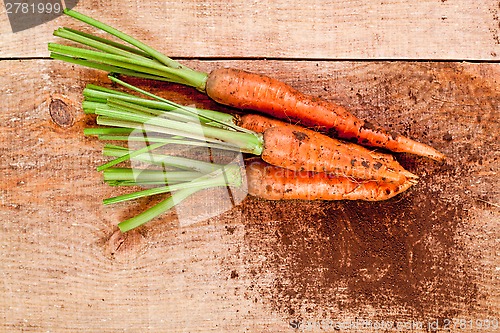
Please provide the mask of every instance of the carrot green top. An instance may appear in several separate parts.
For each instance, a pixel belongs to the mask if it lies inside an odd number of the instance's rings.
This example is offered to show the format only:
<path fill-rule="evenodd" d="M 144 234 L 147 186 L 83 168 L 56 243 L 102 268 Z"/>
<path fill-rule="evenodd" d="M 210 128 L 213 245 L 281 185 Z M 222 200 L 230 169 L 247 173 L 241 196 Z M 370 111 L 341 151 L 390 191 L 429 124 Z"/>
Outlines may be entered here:
<path fill-rule="evenodd" d="M 150 196 L 171 193 L 167 198 L 137 215 L 117 224 L 121 231 L 126 232 L 147 222 L 170 209 L 185 199 L 203 189 L 217 187 L 239 187 L 245 184 L 239 160 L 235 159 L 228 164 L 219 164 L 171 154 L 172 149 L 176 150 L 177 145 L 214 148 L 222 150 L 260 154 L 262 147 L 262 135 L 236 126 L 233 116 L 216 111 L 183 106 L 150 93 L 110 75 L 111 80 L 149 98 L 90 84 L 84 90 L 83 109 L 87 114 L 97 114 L 97 124 L 102 127 L 84 129 L 85 135 L 97 135 L 99 139 L 116 142 L 127 141 L 130 147 L 108 144 L 104 147 L 103 154 L 115 158 L 96 168 L 103 173 L 105 182 L 113 186 L 146 186 L 146 189 L 105 199 L 104 204 L 113 204 Z M 139 161 L 138 168 L 116 167 L 126 161 Z M 174 148 L 167 149 L 167 153 L 159 151 L 162 147 L 173 143 Z M 139 148 L 131 148 L 130 143 L 138 143 Z"/>
<path fill-rule="evenodd" d="M 60 28 L 53 32 L 55 36 L 67 39 L 93 49 L 63 45 L 55 43 L 49 43 L 48 48 L 51 52 L 50 56 L 55 59 L 123 75 L 178 83 L 194 87 L 201 91 L 205 91 L 205 85 L 207 78 L 207 73 L 194 70 L 184 66 L 176 61 L 136 39 L 110 26 L 73 10 L 66 9 L 65 14 L 110 34 L 125 42 L 126 44 L 103 38 L 69 28 Z"/>

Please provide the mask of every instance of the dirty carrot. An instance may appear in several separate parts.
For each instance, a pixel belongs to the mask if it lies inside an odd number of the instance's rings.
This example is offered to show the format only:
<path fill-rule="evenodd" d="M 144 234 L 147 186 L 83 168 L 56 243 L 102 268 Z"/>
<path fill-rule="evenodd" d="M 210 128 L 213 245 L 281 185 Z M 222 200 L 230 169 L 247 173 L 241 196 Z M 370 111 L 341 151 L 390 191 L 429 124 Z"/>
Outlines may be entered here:
<path fill-rule="evenodd" d="M 352 146 L 314 131 L 297 130 L 287 127 L 273 127 L 263 133 L 264 144 L 261 158 L 270 164 L 297 171 L 310 171 L 331 173 L 342 176 L 370 180 L 380 180 L 386 182 L 394 182 L 398 183 L 406 177 L 402 174 L 389 169 L 371 156 L 368 150 L 360 146 L 354 151 Z"/>
<path fill-rule="evenodd" d="M 340 138 L 352 140 L 363 145 L 384 148 L 396 152 L 405 152 L 428 157 L 435 160 L 443 160 L 446 156 L 429 146 L 415 141 L 394 132 L 390 132 L 370 122 L 358 118 L 350 113 L 342 106 L 317 97 L 305 94 L 280 81 L 267 76 L 231 68 L 223 68 L 215 70 L 208 74 L 205 89 L 208 96 L 220 103 L 242 109 L 249 109 L 265 113 L 274 117 L 298 122 L 303 126 L 316 127 L 323 131 L 331 133 Z"/>
<path fill-rule="evenodd" d="M 188 68 L 139 41 L 105 24 L 72 10 L 65 10 L 67 15 L 107 32 L 132 45 L 132 47 L 86 33 L 67 28 L 62 28 L 55 31 L 55 35 L 92 48 L 93 50 L 49 43 L 52 58 L 124 75 L 172 82 L 191 86 L 205 93 L 219 103 L 242 109 L 249 109 L 265 113 L 278 118 L 297 121 L 305 126 L 316 127 L 344 139 L 354 140 L 359 144 L 387 149 L 397 152 L 405 152 L 428 157 L 435 160 L 443 160 L 445 156 L 433 148 L 358 118 L 350 113 L 343 107 L 320 98 L 305 94 L 280 81 L 267 76 L 231 68 L 220 68 L 207 73 Z"/>
<path fill-rule="evenodd" d="M 417 182 L 410 179 L 399 184 L 370 181 L 357 181 L 351 178 L 345 177 L 335 177 L 325 173 L 303 172 L 294 171 L 274 166 L 267 163 L 259 159 L 251 159 L 246 162 L 246 171 L 248 191 L 250 195 L 269 200 L 290 200 L 294 199 L 305 200 L 350 200 L 381 201 L 389 199 L 405 191 Z"/>
<path fill-rule="evenodd" d="M 236 118 L 237 124 L 242 127 L 259 133 L 263 133 L 267 130 L 273 127 L 287 127 L 299 131 L 315 135 L 313 131 L 304 127 L 287 122 L 271 118 L 256 114 L 246 114 Z M 366 152 L 372 156 L 377 162 L 385 166 L 389 169 L 400 173 L 411 179 L 417 179 L 419 177 L 404 169 L 392 155 L 379 152 L 372 150 L 366 150 Z M 352 148 L 353 154 L 361 148 L 354 143 L 344 142 L 345 146 Z"/>
<path fill-rule="evenodd" d="M 197 142 L 203 144 L 207 142 L 224 149 L 235 150 L 260 156 L 268 163 L 293 170 L 300 171 L 326 172 L 358 179 L 373 180 L 399 183 L 406 178 L 405 174 L 389 168 L 373 155 L 368 149 L 351 143 L 347 143 L 308 129 L 299 127 L 288 127 L 282 126 L 269 128 L 261 134 L 229 123 L 216 120 L 206 121 L 199 121 L 207 117 L 196 113 L 194 108 L 184 109 L 180 106 L 181 112 L 194 112 L 188 115 L 179 113 L 173 110 L 159 114 L 157 109 L 146 107 L 144 102 L 137 106 L 137 98 L 135 102 L 121 100 L 124 96 L 120 94 L 112 94 L 108 92 L 110 98 L 100 106 L 98 102 L 94 102 L 95 109 L 88 108 L 88 112 L 93 112 L 98 115 L 97 123 L 101 125 L 137 129 L 145 129 L 151 132 L 183 137 L 183 143 Z M 102 94 L 100 89 L 93 90 L 86 88 L 87 97 L 95 99 Z M 114 77 L 109 77 L 115 82 L 127 85 L 130 89 L 141 90 Z M 150 98 L 156 96 L 149 93 Z"/>

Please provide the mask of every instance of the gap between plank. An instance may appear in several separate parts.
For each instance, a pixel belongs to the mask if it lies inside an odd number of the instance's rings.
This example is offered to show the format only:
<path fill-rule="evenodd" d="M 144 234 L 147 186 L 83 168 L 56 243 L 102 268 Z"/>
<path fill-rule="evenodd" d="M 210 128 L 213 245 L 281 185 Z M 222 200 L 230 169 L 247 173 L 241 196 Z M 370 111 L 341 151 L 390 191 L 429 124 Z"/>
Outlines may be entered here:
<path fill-rule="evenodd" d="M 312 62 L 385 62 L 404 62 L 448 63 L 457 62 L 470 63 L 484 63 L 499 64 L 500 60 L 492 60 L 484 59 L 486 60 L 474 59 L 424 59 L 402 58 L 373 58 L 369 59 L 347 58 L 303 58 L 281 57 L 172 57 L 172 59 L 179 61 L 190 61 L 194 60 L 203 61 L 276 61 L 294 61 L 299 62 L 303 61 Z M 0 57 L 0 61 L 21 61 L 44 60 L 54 60 L 49 57 Z"/>

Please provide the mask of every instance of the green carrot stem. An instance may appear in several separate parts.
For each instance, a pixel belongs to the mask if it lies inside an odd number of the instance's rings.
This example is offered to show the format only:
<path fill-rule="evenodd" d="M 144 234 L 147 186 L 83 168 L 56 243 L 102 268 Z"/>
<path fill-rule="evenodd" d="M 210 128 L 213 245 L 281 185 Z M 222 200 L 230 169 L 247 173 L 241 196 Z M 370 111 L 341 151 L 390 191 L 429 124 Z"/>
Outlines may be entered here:
<path fill-rule="evenodd" d="M 106 104 L 107 100 L 98 98 L 88 97 L 90 98 L 85 98 L 84 101 L 97 103 L 104 104 Z"/>
<path fill-rule="evenodd" d="M 234 116 L 230 115 L 226 113 L 216 111 L 197 108 L 183 106 L 144 90 L 134 86 L 119 79 L 111 75 L 108 75 L 109 79 L 114 82 L 119 84 L 127 88 L 140 93 L 154 99 L 159 102 L 164 103 L 168 106 L 172 107 L 169 111 L 175 110 L 180 112 L 184 111 L 193 115 L 197 117 L 203 117 L 231 128 L 239 130 L 243 132 L 247 130 L 237 126 L 236 127 Z"/>
<path fill-rule="evenodd" d="M 121 223 L 118 225 L 121 231 L 125 232 L 141 225 L 151 220 L 161 214 L 169 210 L 173 207 L 193 194 L 203 189 L 212 187 L 229 186 L 241 186 L 242 182 L 242 178 L 239 167 L 235 165 L 231 166 L 225 166 L 223 172 L 212 178 L 203 179 L 199 179 L 192 182 L 179 184 L 180 189 L 172 193 L 170 197 L 161 202 L 138 215 Z M 126 198 L 142 196 L 163 193 L 160 191 L 166 191 L 166 188 L 163 188 L 140 191 L 143 193 L 132 193 Z M 171 187 L 167 190 L 172 191 Z"/>
<path fill-rule="evenodd" d="M 179 71 L 150 60 L 140 60 L 119 55 L 69 46 L 52 43 L 48 43 L 48 47 L 49 51 L 59 54 L 72 57 L 116 67 L 152 75 L 163 77 L 168 77 L 173 82 L 181 84 L 189 85 L 189 72 Z"/>
<path fill-rule="evenodd" d="M 98 138 L 104 141 L 126 141 L 130 143 L 133 142 L 141 142 L 150 144 L 155 143 L 163 143 L 179 145 L 185 146 L 200 147 L 210 148 L 223 150 L 228 151 L 235 151 L 239 153 L 240 149 L 236 147 L 228 145 L 223 145 L 219 143 L 213 143 L 198 141 L 191 140 L 181 139 L 175 137 L 169 138 L 165 138 L 152 136 L 148 136 L 142 135 L 143 136 L 130 135 L 126 136 L 120 135 L 99 135 Z"/>
<path fill-rule="evenodd" d="M 130 52 L 143 57 L 150 58 L 150 57 L 147 53 L 142 51 L 139 49 L 104 38 L 100 37 L 87 33 L 77 30 L 65 27 L 63 28 L 58 28 L 54 34 L 62 30 L 88 38 L 92 39 L 99 42 Z"/>
<path fill-rule="evenodd" d="M 177 109 L 173 109 L 167 112 L 161 110 L 148 107 L 112 97 L 107 100 L 106 104 L 102 104 L 95 102 L 87 106 L 90 112 L 95 114 L 97 108 L 128 112 L 149 117 L 154 116 L 186 123 L 190 123 L 194 126 L 201 124 L 228 130 L 234 130 L 233 127 L 239 127 L 233 124 L 233 120 L 229 123 L 221 122 L 218 120 L 215 122 L 203 116 L 196 116 L 196 114 L 191 112 L 178 112 L 185 110 Z M 250 130 L 245 132 L 253 134 Z"/>
<path fill-rule="evenodd" d="M 85 114 L 95 114 L 95 109 L 99 107 L 103 107 L 105 105 L 106 101 L 102 102 L 103 101 L 96 101 L 84 100 L 82 103 L 82 109 L 83 109 Z"/>
<path fill-rule="evenodd" d="M 114 135 L 127 134 L 131 134 L 134 130 L 135 129 L 125 128 L 118 128 L 114 127 L 110 128 L 100 127 L 102 128 L 85 128 L 84 131 L 84 135 L 90 136 L 91 135 L 107 135 L 111 136 Z"/>
<path fill-rule="evenodd" d="M 177 191 L 184 189 L 194 188 L 199 189 L 203 189 L 211 187 L 224 186 L 224 181 L 219 184 L 212 182 L 201 182 L 192 184 L 186 183 L 176 184 L 168 186 L 157 187 L 150 189 L 135 192 L 114 197 L 102 200 L 104 205 L 109 205 L 138 199 L 144 197 L 167 193 Z"/>
<path fill-rule="evenodd" d="M 184 137 L 205 142 L 238 147 L 239 151 L 260 155 L 263 148 L 263 142 L 262 135 L 242 128 L 234 124 L 220 123 L 214 126 L 210 123 L 197 123 L 200 119 L 196 107 L 189 110 L 188 115 L 179 115 L 173 110 L 187 110 L 186 108 L 135 87 L 116 78 L 110 77 L 113 81 L 158 100 L 166 108 L 176 107 L 170 112 L 162 113 L 160 118 L 156 109 L 145 106 L 142 100 L 136 97 L 129 97 L 122 94 L 113 94 L 111 90 L 91 87 L 87 87 L 84 93 L 86 97 L 101 98 L 106 98 L 107 104 L 100 107 L 96 102 L 89 106 L 98 117 L 97 122 L 102 125 L 131 128 L 137 128 L 154 132 Z"/>
<path fill-rule="evenodd" d="M 155 109 L 132 103 L 121 100 L 119 99 L 109 98 L 106 105 L 113 109 L 137 113 L 147 115 L 161 116 L 162 118 L 175 120 L 180 121 L 198 123 L 203 120 L 190 114 L 181 113 L 173 112 L 165 112 L 162 110 Z"/>
<path fill-rule="evenodd" d="M 132 181 L 140 183 L 145 182 L 162 182 L 163 185 L 175 182 L 189 182 L 205 175 L 203 173 L 195 171 L 174 171 L 139 169 L 125 168 L 111 168 L 104 170 L 103 175 L 105 181 Z"/>
<path fill-rule="evenodd" d="M 127 107 L 129 111 L 136 110 L 157 115 L 161 115 L 166 114 L 162 111 L 175 111 L 167 114 L 172 118 L 182 120 L 182 119 L 193 120 L 198 119 L 200 122 L 208 124 L 213 127 L 218 127 L 248 133 L 252 132 L 236 125 L 235 116 L 221 112 L 183 106 L 150 93 L 126 83 L 116 78 L 110 77 L 113 81 L 157 100 L 151 100 L 145 99 L 121 92 L 114 94 L 114 90 L 91 85 L 88 85 L 84 90 L 85 99 L 82 105 L 86 113 L 95 113 L 96 108 L 104 107 L 102 103 L 106 102 L 107 105 L 112 106 Z M 88 102 L 89 99 L 96 100 L 100 102 Z"/>
<path fill-rule="evenodd" d="M 88 90 L 97 91 L 110 94 L 110 95 L 114 96 L 118 95 L 122 96 L 137 97 L 131 94 L 116 90 L 92 84 L 87 84 L 83 92 L 84 96 L 86 96 L 85 91 Z"/>
<path fill-rule="evenodd" d="M 124 153 L 128 153 L 129 152 L 129 148 L 118 145 L 109 144 L 105 144 L 104 148 L 107 148 L 120 150 L 124 152 Z"/>
<path fill-rule="evenodd" d="M 148 128 L 153 131 L 173 135 L 177 135 L 202 141 L 232 145 L 238 147 L 241 151 L 258 155 L 262 154 L 263 144 L 263 140 L 261 135 L 256 133 L 252 134 L 248 133 L 242 133 L 214 127 L 201 125 L 195 126 L 189 123 L 182 122 L 156 117 L 130 113 L 118 110 L 96 109 L 95 114 L 106 117 L 110 120 L 115 119 L 119 122 L 123 121 L 137 124 L 141 124 L 142 129 Z M 112 121 L 108 121 L 106 125 L 112 126 Z M 125 127 L 131 127 L 129 124 Z M 102 118 L 100 122 L 102 125 Z"/>
<path fill-rule="evenodd" d="M 98 125 L 132 129 L 135 131 L 144 133 L 144 136 L 147 141 L 148 133 L 152 133 L 150 132 L 165 134 L 169 134 L 168 130 L 164 128 L 148 124 L 137 122 L 127 121 L 110 118 L 102 116 L 97 116 L 96 122 Z"/>
<path fill-rule="evenodd" d="M 175 61 L 145 44 L 126 34 L 112 27 L 73 10 L 64 9 L 64 13 L 74 18 L 92 26 L 108 33 L 136 47 L 159 61 L 169 67 L 181 69 L 184 68 L 181 64 Z"/>
<path fill-rule="evenodd" d="M 146 99 L 129 94 L 113 90 L 92 85 L 87 85 L 83 92 L 85 99 L 94 98 L 105 100 L 112 98 L 125 101 L 153 109 L 168 111 L 176 111 L 183 113 L 194 114 L 229 126 L 235 124 L 234 116 L 222 112 L 197 108 L 187 107 L 149 93 L 147 95 L 156 99 L 157 100 L 152 100 Z M 134 87 L 134 90 L 141 93 L 147 93 L 145 91 L 128 84 L 123 84 L 124 82 L 110 76 L 110 79 L 129 88 Z"/>
<path fill-rule="evenodd" d="M 154 141 L 158 142 L 155 137 L 150 135 L 152 133 L 165 134 L 171 136 L 179 136 L 196 140 L 200 143 L 206 142 L 217 145 L 220 149 L 238 151 L 243 151 L 239 146 L 205 136 L 198 129 L 195 134 L 193 131 L 189 132 L 188 131 L 172 129 L 164 126 L 166 124 L 156 125 L 156 121 L 151 123 L 123 120 L 104 116 L 98 116 L 96 122 L 100 125 L 120 127 L 130 128 L 134 128 L 144 133 L 144 138 L 146 142 L 152 142 Z M 97 112 L 103 112 L 101 109 Z M 200 146 L 200 144 L 196 144 L 196 146 Z M 151 137 L 151 141 L 149 139 Z"/>
<path fill-rule="evenodd" d="M 50 52 L 50 57 L 56 60 L 59 60 L 75 64 L 82 66 L 96 69 L 100 70 L 124 75 L 134 77 L 155 80 L 163 81 L 174 82 L 172 78 L 168 78 L 160 76 L 148 74 L 142 72 L 134 71 L 129 69 L 96 62 L 83 59 L 76 58 L 54 52 Z"/>
<path fill-rule="evenodd" d="M 58 28 L 52 35 L 63 38 L 92 47 L 96 49 L 107 53 L 124 56 L 133 59 L 144 60 L 148 60 L 147 55 L 139 55 L 135 52 L 132 52 L 116 45 L 112 45 L 109 40 L 95 38 L 95 37 L 89 34 L 84 34 L 78 31 L 70 29 L 62 28 Z"/>
<path fill-rule="evenodd" d="M 171 185 L 153 188 L 122 195 L 111 198 L 106 199 L 102 202 L 106 205 L 113 204 L 136 199 L 148 196 L 151 196 L 171 192 L 177 191 L 182 189 L 195 188 L 208 188 L 213 187 L 228 186 L 227 181 L 222 174 L 220 176 L 215 178 L 209 179 L 205 179 L 193 180 L 185 182 L 178 184 Z"/>
<path fill-rule="evenodd" d="M 111 34 L 136 47 L 149 57 L 146 57 L 142 55 L 138 56 L 136 52 L 132 52 L 126 51 L 124 46 L 120 47 L 115 44 L 109 43 L 90 36 L 89 34 L 83 35 L 69 31 L 56 32 L 56 34 L 62 34 L 63 39 L 70 37 L 75 41 L 84 45 L 94 47 L 103 50 L 110 55 L 121 54 L 123 58 L 133 59 L 138 62 L 128 64 L 122 59 L 121 63 L 110 63 L 111 58 L 102 57 L 93 59 L 95 61 L 114 66 L 120 69 L 133 70 L 126 75 L 135 76 L 136 73 L 145 73 L 150 76 L 151 72 L 145 69 L 152 65 L 150 57 L 154 59 L 164 67 L 163 74 L 158 75 L 167 81 L 181 83 L 178 78 L 183 78 L 183 84 L 195 87 L 199 90 L 204 91 L 207 77 L 207 73 L 196 71 L 184 66 L 145 44 L 122 32 L 103 23 L 72 10 L 66 10 L 65 13 L 81 21 Z M 87 60 L 92 60 L 82 56 L 82 52 L 74 49 L 70 49 L 55 51 L 53 45 L 48 47 L 55 54 L 63 54 L 70 58 L 83 58 Z M 94 65 L 91 63 L 81 62 L 82 65 Z M 124 74 L 120 70 L 111 72 Z M 171 72 L 166 70 L 171 68 Z M 90 56 L 89 52 L 86 56 Z"/>
<path fill-rule="evenodd" d="M 147 154 L 133 155 L 132 159 L 136 159 L 143 162 L 159 165 L 174 167 L 180 169 L 190 170 L 200 172 L 206 174 L 213 172 L 222 166 L 216 164 L 183 157 L 160 154 L 149 153 Z M 123 147 L 110 145 L 106 145 L 102 153 L 106 156 L 111 156 L 118 157 L 123 156 L 129 153 L 128 149 Z"/>
<path fill-rule="evenodd" d="M 123 232 L 126 232 L 138 227 L 146 223 L 169 210 L 193 194 L 203 189 L 204 188 L 186 188 L 178 191 L 173 195 L 162 201 L 154 206 L 139 214 L 129 219 L 118 224 L 119 229 Z"/>
<path fill-rule="evenodd" d="M 130 187 L 135 186 L 145 186 L 149 187 L 158 186 L 164 186 L 166 182 L 160 181 L 143 181 L 137 180 L 139 181 L 127 180 L 119 180 L 115 181 L 109 181 L 105 182 L 110 186 L 114 186 L 117 187 L 122 186 L 126 186 Z M 172 184 L 175 183 L 174 181 Z"/>
<path fill-rule="evenodd" d="M 157 143 L 150 145 L 142 148 L 133 152 L 126 154 L 115 159 L 105 164 L 98 167 L 97 169 L 98 171 L 102 171 L 118 164 L 136 156 L 149 152 L 153 150 L 161 147 L 165 145 L 167 143 Z"/>

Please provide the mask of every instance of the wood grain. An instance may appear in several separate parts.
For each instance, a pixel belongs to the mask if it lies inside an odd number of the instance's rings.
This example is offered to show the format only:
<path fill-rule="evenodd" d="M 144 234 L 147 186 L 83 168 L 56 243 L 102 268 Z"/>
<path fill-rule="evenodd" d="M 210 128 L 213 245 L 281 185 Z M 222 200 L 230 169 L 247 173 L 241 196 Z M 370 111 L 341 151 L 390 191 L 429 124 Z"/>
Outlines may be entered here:
<path fill-rule="evenodd" d="M 452 318 L 483 319 L 500 317 L 500 282 L 498 278 L 498 253 L 500 192 L 498 188 L 500 71 L 495 64 L 377 62 L 251 61 L 191 61 L 186 64 L 204 70 L 226 65 L 270 74 L 302 90 L 346 105 L 355 113 L 437 147 L 450 157 L 444 166 L 422 159 L 398 154 L 402 164 L 423 177 L 417 188 L 385 204 L 304 202 L 273 203 L 251 198 L 220 216 L 183 228 L 179 227 L 172 212 L 140 229 L 122 236 L 115 224 L 149 205 L 146 201 L 109 207 L 101 206 L 101 200 L 121 191 L 104 185 L 95 167 L 104 162 L 99 141 L 82 136 L 82 129 L 94 122 L 80 110 L 81 92 L 86 83 L 110 84 L 104 74 L 48 60 L 0 61 L 0 92 L 4 102 L 0 117 L 0 193 L 1 245 L 0 330 L 11 332 L 119 332 L 232 332 L 236 331 L 287 332 L 299 327 L 332 332 L 330 322 L 347 322 L 359 319 L 424 323 L 412 332 L 424 332 L 436 319 Z M 215 108 L 220 107 L 192 89 L 138 80 L 137 84 L 180 102 Z M 369 326 L 365 332 L 381 331 Z"/>
<path fill-rule="evenodd" d="M 500 55 L 499 1 L 495 0 L 474 1 L 458 0 L 324 1 L 299 0 L 295 1 L 197 1 L 142 1 L 110 2 L 81 0 L 76 9 L 112 25 L 143 40 L 173 57 L 261 57 L 306 59 L 419 59 L 498 60 Z M 14 34 L 10 30 L 5 9 L 0 7 L 0 58 L 48 57 L 46 42 L 55 40 L 51 31 L 60 26 L 82 27 L 69 18 L 60 18 L 38 27 Z"/>

